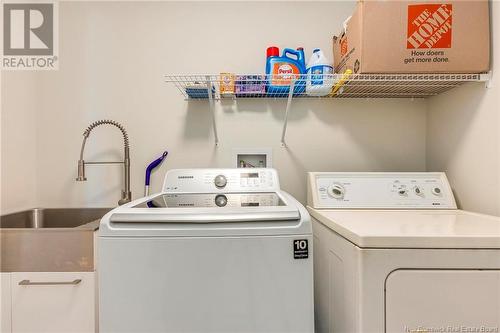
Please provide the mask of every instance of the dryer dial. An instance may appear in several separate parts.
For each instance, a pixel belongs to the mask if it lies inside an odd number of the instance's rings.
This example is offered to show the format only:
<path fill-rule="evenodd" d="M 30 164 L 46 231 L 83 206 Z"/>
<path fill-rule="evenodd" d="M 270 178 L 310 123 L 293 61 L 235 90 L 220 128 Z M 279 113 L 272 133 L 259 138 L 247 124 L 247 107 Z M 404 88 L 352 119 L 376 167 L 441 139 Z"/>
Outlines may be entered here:
<path fill-rule="evenodd" d="M 442 196 L 442 191 L 440 187 L 437 186 L 432 189 L 432 194 L 434 194 L 436 196 Z"/>
<path fill-rule="evenodd" d="M 340 184 L 333 184 L 327 188 L 327 192 L 330 197 L 340 200 L 344 198 L 345 194 L 345 188 Z"/>
<path fill-rule="evenodd" d="M 423 189 L 419 186 L 415 186 L 413 189 L 414 193 L 418 196 L 423 197 L 424 195 Z"/>
<path fill-rule="evenodd" d="M 408 189 L 407 191 L 406 187 L 400 187 L 398 190 L 398 194 L 401 196 L 408 196 Z"/>

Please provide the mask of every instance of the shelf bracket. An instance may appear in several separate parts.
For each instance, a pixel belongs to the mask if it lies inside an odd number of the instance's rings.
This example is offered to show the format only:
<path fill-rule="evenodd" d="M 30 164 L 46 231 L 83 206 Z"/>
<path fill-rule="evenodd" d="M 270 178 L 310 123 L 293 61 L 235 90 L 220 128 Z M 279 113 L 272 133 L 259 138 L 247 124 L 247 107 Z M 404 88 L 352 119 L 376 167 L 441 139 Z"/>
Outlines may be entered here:
<path fill-rule="evenodd" d="M 493 76 L 492 71 L 490 71 L 486 74 L 481 74 L 481 76 L 484 76 L 485 86 L 486 89 L 492 88 L 492 78 Z"/>
<path fill-rule="evenodd" d="M 216 118 L 215 107 L 214 99 L 212 93 L 212 83 L 210 78 L 207 74 L 206 79 L 207 88 L 209 103 L 209 107 L 212 114 L 212 121 L 214 134 L 215 146 L 218 147 L 219 145 L 219 141 Z"/>
<path fill-rule="evenodd" d="M 284 119 L 282 132 L 281 139 L 281 145 L 282 147 L 286 147 L 285 136 L 286 136 L 288 117 L 289 113 L 293 96 L 295 84 L 295 79 L 293 79 L 290 84 L 286 107 Z"/>

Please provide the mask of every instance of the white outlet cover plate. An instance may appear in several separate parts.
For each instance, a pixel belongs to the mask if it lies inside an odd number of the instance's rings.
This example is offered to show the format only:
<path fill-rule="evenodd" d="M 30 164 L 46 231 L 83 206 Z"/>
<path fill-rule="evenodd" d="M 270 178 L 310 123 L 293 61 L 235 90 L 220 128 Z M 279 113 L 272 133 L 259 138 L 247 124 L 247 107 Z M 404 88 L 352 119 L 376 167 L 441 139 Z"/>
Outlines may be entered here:
<path fill-rule="evenodd" d="M 233 152 L 232 157 L 233 165 L 235 168 L 239 168 L 238 161 L 238 156 L 241 155 L 266 155 L 266 167 L 268 168 L 272 168 L 272 148 L 233 148 Z"/>

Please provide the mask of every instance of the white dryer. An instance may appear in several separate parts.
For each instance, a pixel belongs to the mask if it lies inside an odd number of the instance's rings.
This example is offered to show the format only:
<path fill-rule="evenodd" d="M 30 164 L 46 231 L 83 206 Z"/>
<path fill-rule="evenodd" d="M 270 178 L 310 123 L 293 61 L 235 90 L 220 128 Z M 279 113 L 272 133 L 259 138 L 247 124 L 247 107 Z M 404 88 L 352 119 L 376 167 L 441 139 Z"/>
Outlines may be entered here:
<path fill-rule="evenodd" d="M 446 332 L 498 332 L 500 325 L 500 218 L 458 210 L 449 184 L 444 173 L 320 173 L 308 174 L 308 209 L 313 219 L 316 328 L 318 332 L 373 333 Z"/>
<path fill-rule="evenodd" d="M 115 209 L 103 217 L 100 225 L 98 270 L 100 307 L 100 332 L 302 332 L 314 332 L 312 244 L 312 229 L 309 215 L 306 209 L 290 195 L 280 190 L 278 175 L 274 169 L 188 169 L 169 171 L 166 175 L 162 193 L 140 199 Z"/>

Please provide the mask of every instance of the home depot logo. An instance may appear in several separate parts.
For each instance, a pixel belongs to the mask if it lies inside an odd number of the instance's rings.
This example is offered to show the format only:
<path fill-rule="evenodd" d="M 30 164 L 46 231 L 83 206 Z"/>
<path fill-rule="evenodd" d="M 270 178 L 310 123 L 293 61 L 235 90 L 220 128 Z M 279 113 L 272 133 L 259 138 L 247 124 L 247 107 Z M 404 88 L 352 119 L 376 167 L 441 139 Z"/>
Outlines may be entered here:
<path fill-rule="evenodd" d="M 57 4 L 53 2 L 48 2 L 26 3 L 17 1 L 9 3 L 3 3 L 1 7 L 3 20 L 2 29 L 2 69 L 19 70 L 57 69 L 57 56 L 58 50 L 57 27 Z"/>
<path fill-rule="evenodd" d="M 452 4 L 420 4 L 418 5 L 408 5 L 408 12 L 407 43 L 407 49 L 440 48 L 450 48 L 452 39 Z"/>
<path fill-rule="evenodd" d="M 347 54 L 348 48 L 347 38 L 343 38 L 340 42 L 340 50 L 341 56 L 343 56 Z"/>

